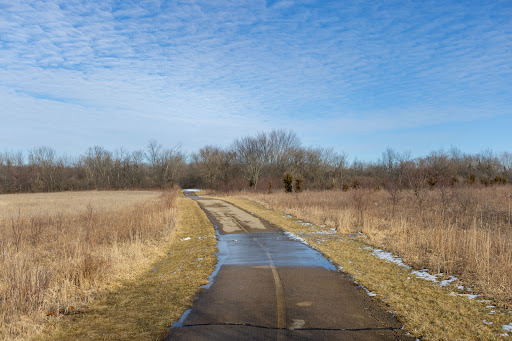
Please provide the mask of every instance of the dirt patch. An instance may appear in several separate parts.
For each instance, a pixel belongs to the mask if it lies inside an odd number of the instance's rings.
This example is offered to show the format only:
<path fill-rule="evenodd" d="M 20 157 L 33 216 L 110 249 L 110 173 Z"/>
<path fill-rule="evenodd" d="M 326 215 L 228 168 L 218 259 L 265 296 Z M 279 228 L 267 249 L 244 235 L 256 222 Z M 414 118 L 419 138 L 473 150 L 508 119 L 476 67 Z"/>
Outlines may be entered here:
<path fill-rule="evenodd" d="M 220 200 L 213 199 L 209 200 L 200 200 L 201 206 L 208 210 L 208 212 L 219 222 L 220 232 L 226 233 L 243 232 L 239 225 L 231 218 L 234 217 L 240 222 L 247 225 L 252 229 L 266 230 L 266 228 L 260 219 L 232 205 Z"/>

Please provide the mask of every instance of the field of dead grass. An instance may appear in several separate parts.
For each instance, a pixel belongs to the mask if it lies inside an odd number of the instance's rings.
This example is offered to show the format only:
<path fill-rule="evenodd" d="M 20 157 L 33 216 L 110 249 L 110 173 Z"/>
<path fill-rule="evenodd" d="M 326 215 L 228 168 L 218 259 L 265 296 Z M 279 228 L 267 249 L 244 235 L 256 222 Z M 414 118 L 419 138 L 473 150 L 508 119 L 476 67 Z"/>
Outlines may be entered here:
<path fill-rule="evenodd" d="M 78 314 L 63 316 L 46 330 L 48 334 L 43 340 L 153 340 L 161 340 L 165 338 L 173 321 L 178 320 L 185 310 L 192 306 L 193 300 L 202 285 L 208 283 L 208 278 L 214 269 L 217 261 L 215 255 L 217 243 L 213 226 L 196 202 L 180 196 L 177 200 L 178 214 L 174 231 L 159 248 L 155 258 L 149 266 L 142 266 L 138 274 L 125 279 L 98 293 L 95 302 L 87 306 Z"/>
<path fill-rule="evenodd" d="M 64 214 L 75 214 L 82 213 L 86 208 L 91 207 L 95 212 L 117 210 L 115 209 L 123 208 L 157 198 L 162 193 L 157 191 L 79 191 L 75 192 L 37 193 L 9 194 L 4 194 L 0 195 L 0 220 L 9 220 L 20 213 L 25 217 L 30 216 Z"/>
<path fill-rule="evenodd" d="M 157 192 L 122 191 L 118 192 L 75 192 L 40 194 L 0 195 L 0 339 L 36 339 L 50 319 L 75 313 L 94 301 L 96 293 L 120 279 L 135 276 L 152 263 L 164 240 L 168 237 L 175 226 L 177 192 Z"/>
<path fill-rule="evenodd" d="M 436 273 L 440 272 L 456 276 L 473 285 L 475 290 L 507 307 L 512 305 L 512 245 L 511 206 L 512 185 L 498 187 L 465 187 L 443 190 L 423 190 L 418 193 L 405 190 L 395 194 L 395 200 L 390 192 L 383 190 L 378 191 L 361 189 L 347 191 L 308 191 L 296 194 L 280 193 L 267 194 L 245 193 L 239 196 L 253 200 L 267 207 L 300 217 L 315 224 L 333 227 L 342 232 L 362 232 L 364 241 L 371 245 L 386 249 L 403 258 L 405 262 L 418 268 L 427 268 Z"/>

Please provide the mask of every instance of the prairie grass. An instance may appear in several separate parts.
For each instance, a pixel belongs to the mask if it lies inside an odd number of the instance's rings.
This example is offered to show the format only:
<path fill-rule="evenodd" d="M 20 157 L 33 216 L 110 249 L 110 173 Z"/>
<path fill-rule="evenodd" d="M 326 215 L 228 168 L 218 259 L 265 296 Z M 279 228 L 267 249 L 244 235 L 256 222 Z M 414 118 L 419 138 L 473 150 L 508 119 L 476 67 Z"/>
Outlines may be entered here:
<path fill-rule="evenodd" d="M 82 192 L 39 194 L 0 195 L 0 339 L 36 339 L 50 319 L 57 319 L 64 315 L 74 314 L 94 302 L 97 293 L 120 279 L 135 276 L 151 264 L 163 240 L 169 236 L 175 225 L 177 193 L 173 191 L 164 193 L 156 192 Z"/>
<path fill-rule="evenodd" d="M 64 316 L 52 328 L 48 328 L 49 335 L 44 339 L 53 340 L 162 340 L 168 333 L 169 326 L 182 315 L 185 310 L 191 307 L 194 298 L 202 285 L 208 283 L 208 277 L 214 269 L 216 262 L 216 240 L 213 226 L 195 201 L 181 197 L 177 199 L 178 211 L 176 226 L 170 237 L 159 247 L 157 256 L 150 266 L 145 266 L 139 274 L 123 280 L 98 294 L 96 300 L 79 314 Z"/>
<path fill-rule="evenodd" d="M 401 257 L 409 264 L 417 268 L 427 268 L 436 273 L 440 272 L 459 277 L 466 283 L 474 285 L 475 290 L 505 306 L 512 306 L 512 237 L 511 214 L 512 186 L 500 186 L 498 187 L 465 187 L 429 190 L 392 192 L 361 189 L 347 191 L 309 191 L 294 194 L 284 193 L 262 194 L 245 192 L 238 196 L 253 200 L 269 208 L 299 217 L 315 224 L 336 228 L 340 233 L 362 232 L 362 238 L 366 243 L 388 250 Z"/>

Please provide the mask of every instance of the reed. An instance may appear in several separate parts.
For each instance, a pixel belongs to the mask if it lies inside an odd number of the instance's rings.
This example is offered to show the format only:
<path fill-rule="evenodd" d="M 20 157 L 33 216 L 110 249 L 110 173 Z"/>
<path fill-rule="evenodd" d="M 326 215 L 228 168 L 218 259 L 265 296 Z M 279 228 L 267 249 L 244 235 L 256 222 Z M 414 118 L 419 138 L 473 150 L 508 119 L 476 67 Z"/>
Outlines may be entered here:
<path fill-rule="evenodd" d="M 119 279 L 137 275 L 138 270 L 150 264 L 161 240 L 169 235 L 175 224 L 177 195 L 175 191 L 165 192 L 96 192 L 4 195 L 0 196 L 0 339 L 28 339 L 36 337 L 43 329 L 49 318 L 60 315 L 72 314 L 94 301 L 96 293 Z"/>

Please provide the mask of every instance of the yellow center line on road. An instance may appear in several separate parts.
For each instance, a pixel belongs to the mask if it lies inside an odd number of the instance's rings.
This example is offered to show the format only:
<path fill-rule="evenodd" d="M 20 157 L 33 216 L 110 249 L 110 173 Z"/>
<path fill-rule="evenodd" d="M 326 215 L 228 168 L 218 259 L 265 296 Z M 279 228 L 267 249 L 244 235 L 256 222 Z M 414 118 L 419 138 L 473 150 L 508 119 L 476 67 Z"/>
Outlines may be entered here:
<path fill-rule="evenodd" d="M 275 284 L 276 289 L 277 311 L 277 327 L 280 329 L 286 329 L 285 307 L 284 292 L 282 284 L 276 267 L 271 254 L 269 251 L 257 238 L 252 237 L 265 252 L 269 262 Z M 249 233 L 232 215 L 227 212 L 219 205 L 218 208 L 235 222 L 244 232 Z"/>

